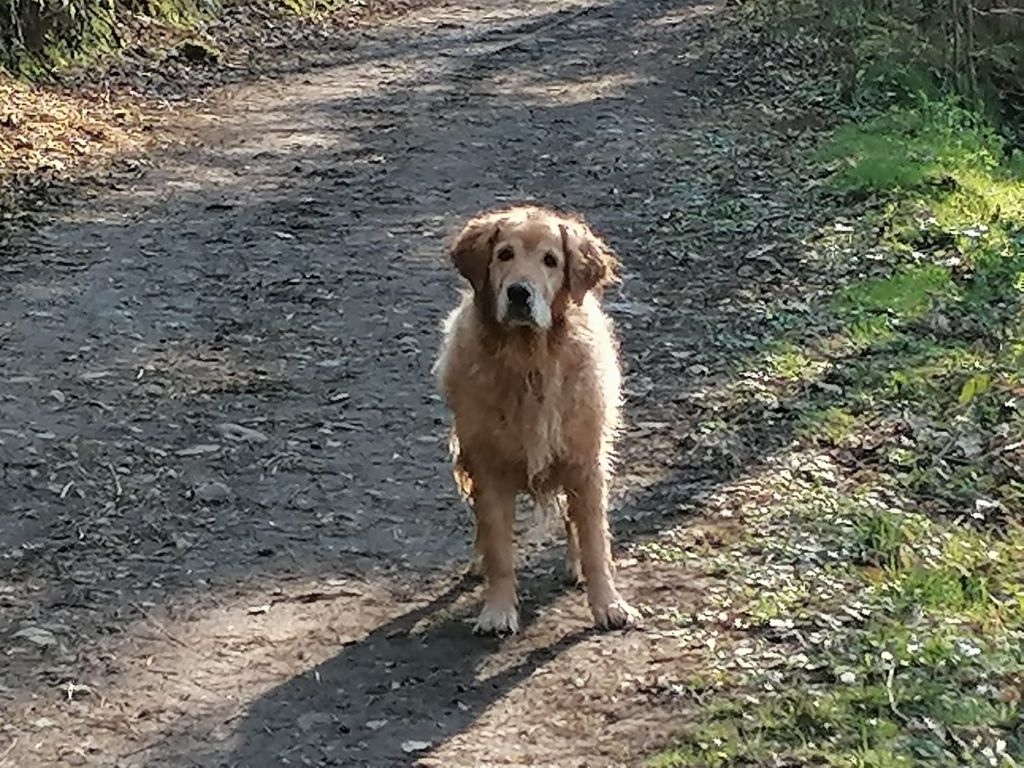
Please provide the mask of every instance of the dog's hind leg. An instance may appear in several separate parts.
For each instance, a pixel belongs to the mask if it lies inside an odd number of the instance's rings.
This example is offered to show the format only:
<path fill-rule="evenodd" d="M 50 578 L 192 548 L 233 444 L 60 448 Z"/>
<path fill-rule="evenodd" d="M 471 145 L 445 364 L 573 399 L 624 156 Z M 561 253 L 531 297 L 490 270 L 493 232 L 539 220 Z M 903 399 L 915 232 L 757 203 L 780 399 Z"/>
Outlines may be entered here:
<path fill-rule="evenodd" d="M 565 527 L 567 539 L 564 566 L 564 576 L 566 583 L 577 586 L 582 585 L 584 580 L 580 557 L 578 533 L 575 524 L 566 516 Z"/>
<path fill-rule="evenodd" d="M 564 564 L 564 578 L 567 584 L 578 586 L 584 584 L 584 579 L 580 557 L 578 530 L 568 513 L 567 502 L 564 498 L 560 498 L 556 503 L 558 511 L 563 517 L 566 536 L 566 550 Z"/>

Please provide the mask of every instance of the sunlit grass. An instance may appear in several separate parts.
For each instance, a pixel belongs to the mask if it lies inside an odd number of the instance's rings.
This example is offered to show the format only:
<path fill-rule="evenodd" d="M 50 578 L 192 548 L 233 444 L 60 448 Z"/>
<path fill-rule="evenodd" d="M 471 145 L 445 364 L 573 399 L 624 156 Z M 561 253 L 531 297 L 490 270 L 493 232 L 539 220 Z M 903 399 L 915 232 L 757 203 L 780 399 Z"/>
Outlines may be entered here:
<path fill-rule="evenodd" d="M 734 544 L 716 560 L 736 582 L 724 607 L 736 626 L 759 630 L 797 628 L 805 644 L 779 652 L 768 642 L 756 642 L 739 671 L 670 747 L 651 758 L 651 766 L 910 766 L 1017 765 L 1024 757 L 1019 708 L 1024 686 L 1024 541 L 1020 526 L 1024 486 L 1018 443 L 1024 433 L 1024 313 L 1024 189 L 1019 162 L 983 120 L 948 102 L 920 102 L 838 130 L 814 159 L 828 166 L 836 192 L 884 200 L 859 234 L 826 226 L 812 241 L 835 251 L 829 260 L 833 289 L 810 311 L 784 318 L 763 350 L 737 366 L 733 383 L 722 388 L 722 398 L 776 404 L 795 416 L 793 455 L 805 450 L 828 469 L 811 476 L 782 475 L 762 494 L 773 501 L 758 512 L 746 545 Z"/>

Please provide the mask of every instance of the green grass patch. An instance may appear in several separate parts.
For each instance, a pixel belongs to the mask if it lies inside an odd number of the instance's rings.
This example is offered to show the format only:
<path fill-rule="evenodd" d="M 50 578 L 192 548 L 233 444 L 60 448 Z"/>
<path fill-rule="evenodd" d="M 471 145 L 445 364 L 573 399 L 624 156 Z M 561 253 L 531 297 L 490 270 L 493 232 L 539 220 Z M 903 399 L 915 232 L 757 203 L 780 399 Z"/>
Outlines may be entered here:
<path fill-rule="evenodd" d="M 871 192 L 886 192 L 911 189 L 925 182 L 933 183 L 945 181 L 944 177 L 963 171 L 991 170 L 997 167 L 1003 151 L 1003 141 L 983 118 L 951 101 L 936 101 L 920 98 L 905 106 L 895 107 L 863 123 L 847 124 L 837 129 L 827 143 L 818 150 L 817 159 L 823 162 L 843 161 L 834 179 L 839 187 Z"/>
<path fill-rule="evenodd" d="M 695 424 L 715 420 L 724 434 L 748 413 L 769 412 L 793 430 L 791 442 L 741 483 L 756 501 L 739 513 L 733 500 L 727 514 L 742 519 L 749 541 L 723 547 L 714 559 L 714 579 L 729 586 L 708 600 L 708 665 L 730 671 L 726 681 L 696 706 L 674 743 L 650 758 L 651 766 L 1015 766 L 1024 763 L 1024 312 L 1024 153 L 1007 116 L 1020 108 L 1016 84 L 984 106 L 1002 71 L 1024 73 L 1022 38 L 1000 41 L 993 28 L 978 26 L 965 38 L 964 20 L 982 23 L 971 4 L 880 3 L 797 0 L 752 0 L 753 14 L 763 13 L 760 39 L 784 39 L 784 49 L 844 63 L 838 78 L 848 91 L 851 120 L 833 129 L 807 157 L 804 177 L 825 181 L 823 201 L 838 210 L 833 222 L 801 234 L 800 270 L 791 293 L 766 310 L 770 336 L 704 404 Z M 736 216 L 737 201 L 724 197 L 719 208 Z"/>
<path fill-rule="evenodd" d="M 1024 188 L 1019 161 L 983 119 L 948 101 L 919 101 L 836 131 L 812 161 L 829 169 L 834 191 L 878 201 L 861 222 L 825 228 L 808 239 L 828 257 L 807 259 L 823 271 L 815 284 L 829 286 L 810 310 L 784 318 L 763 350 L 738 366 L 733 383 L 720 389 L 729 407 L 712 407 L 719 421 L 766 401 L 795 418 L 796 432 L 784 467 L 799 466 L 762 491 L 748 547 L 730 546 L 715 559 L 732 591 L 714 610 L 753 635 L 733 682 L 720 688 L 673 744 L 650 759 L 651 766 L 1013 766 L 1024 760 L 1024 539 L 1019 526 L 1024 507 Z"/>
<path fill-rule="evenodd" d="M 892 585 L 897 598 L 897 609 L 902 611 L 904 615 L 911 615 L 920 610 L 931 610 L 955 612 L 969 611 L 985 603 L 989 595 L 986 581 L 983 575 L 952 567 L 927 567 L 917 566 L 904 571 Z"/>
<path fill-rule="evenodd" d="M 817 328 L 804 330 L 804 348 L 794 338 L 799 330 L 772 347 L 791 346 L 790 358 L 825 354 L 831 380 L 844 389 L 844 400 L 804 418 L 806 436 L 839 445 L 846 437 L 836 415 L 854 409 L 862 425 L 895 418 L 907 426 L 885 455 L 904 471 L 904 487 L 970 503 L 972 498 L 997 496 L 1010 505 L 1017 496 L 1018 473 L 994 466 L 964 467 L 962 459 L 987 458 L 994 442 L 1021 429 L 1020 409 L 1013 397 L 1021 389 L 1024 312 L 1024 179 L 1020 154 L 1008 153 L 1001 138 L 979 117 L 949 101 L 919 101 L 912 107 L 892 109 L 864 124 L 842 128 L 833 134 L 817 157 L 819 162 L 842 161 L 831 178 L 838 189 L 886 196 L 888 203 L 869 224 L 883 232 L 873 264 L 856 262 L 835 271 L 838 288 L 817 320 L 841 331 L 846 340 L 844 360 L 830 363 Z M 960 461 L 946 462 L 947 452 Z"/>
<path fill-rule="evenodd" d="M 763 356 L 763 369 L 771 376 L 789 382 L 801 381 L 816 378 L 821 372 L 824 366 L 820 360 L 811 359 L 805 352 L 794 345 L 786 343 L 781 343 Z"/>
<path fill-rule="evenodd" d="M 821 441 L 834 446 L 841 446 L 850 442 L 856 435 L 860 424 L 858 418 L 846 408 L 833 406 L 818 410 L 812 410 L 800 416 L 800 427 L 799 434 L 809 439 Z"/>
<path fill-rule="evenodd" d="M 1024 537 L 1016 527 L 999 534 L 894 508 L 879 508 L 877 489 L 853 494 L 789 480 L 770 490 L 786 489 L 785 498 L 766 510 L 752 539 L 771 552 L 849 551 L 851 555 L 846 576 L 824 557 L 811 558 L 794 572 L 789 560 L 752 564 L 744 560 L 745 543 L 732 544 L 720 557 L 735 564 L 731 601 L 715 609 L 738 615 L 755 636 L 767 627 L 794 627 L 805 642 L 792 649 L 761 641 L 742 657 L 741 670 L 711 691 L 711 697 L 670 746 L 649 758 L 648 766 L 917 766 L 1013 765 L 1024 756 L 1024 738 L 1018 691 L 1024 667 Z"/>
<path fill-rule="evenodd" d="M 855 522 L 857 539 L 862 559 L 870 564 L 897 569 L 907 556 L 907 548 L 913 538 L 905 515 L 893 510 L 883 509 L 870 511 Z"/>
<path fill-rule="evenodd" d="M 876 313 L 889 313 L 903 320 L 919 317 L 929 310 L 941 299 L 949 297 L 952 287 L 949 269 L 937 264 L 925 264 L 903 267 L 890 276 L 862 281 L 849 286 L 838 295 L 837 302 L 841 310 L 856 317 Z"/>

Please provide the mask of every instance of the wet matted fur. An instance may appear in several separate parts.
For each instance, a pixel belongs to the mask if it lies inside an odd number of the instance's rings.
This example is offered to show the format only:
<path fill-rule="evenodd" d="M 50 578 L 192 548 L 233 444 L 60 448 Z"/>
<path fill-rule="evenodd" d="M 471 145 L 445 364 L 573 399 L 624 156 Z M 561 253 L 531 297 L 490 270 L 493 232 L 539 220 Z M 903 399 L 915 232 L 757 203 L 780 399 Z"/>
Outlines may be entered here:
<path fill-rule="evenodd" d="M 582 573 L 596 626 L 621 627 L 634 622 L 636 613 L 620 596 L 614 583 L 606 505 L 614 439 L 619 426 L 620 374 L 617 347 L 611 323 L 600 307 L 600 289 L 616 276 L 617 258 L 606 242 L 580 217 L 540 206 L 524 205 L 485 211 L 468 220 L 450 247 L 453 264 L 472 287 L 445 321 L 443 342 L 434 370 L 453 417 L 451 444 L 456 484 L 473 505 L 476 523 L 476 547 L 486 579 L 484 605 L 475 629 L 487 633 L 516 632 L 518 625 L 513 532 L 516 495 L 525 492 L 547 506 L 564 493 L 568 539 L 567 569 L 576 578 Z"/>

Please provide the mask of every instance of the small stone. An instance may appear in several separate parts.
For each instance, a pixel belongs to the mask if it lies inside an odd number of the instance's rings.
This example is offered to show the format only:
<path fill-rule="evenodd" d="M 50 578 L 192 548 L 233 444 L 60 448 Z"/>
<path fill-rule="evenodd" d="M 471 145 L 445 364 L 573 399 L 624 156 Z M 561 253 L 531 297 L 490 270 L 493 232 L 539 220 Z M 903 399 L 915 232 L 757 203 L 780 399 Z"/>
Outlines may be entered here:
<path fill-rule="evenodd" d="M 233 495 L 232 489 L 224 483 L 214 480 L 202 482 L 194 488 L 194 496 L 197 500 L 210 503 L 219 503 L 229 500 Z"/>
<path fill-rule="evenodd" d="M 410 740 L 403 742 L 401 746 L 403 751 L 408 754 L 428 749 L 432 746 L 432 742 L 427 741 Z"/>

